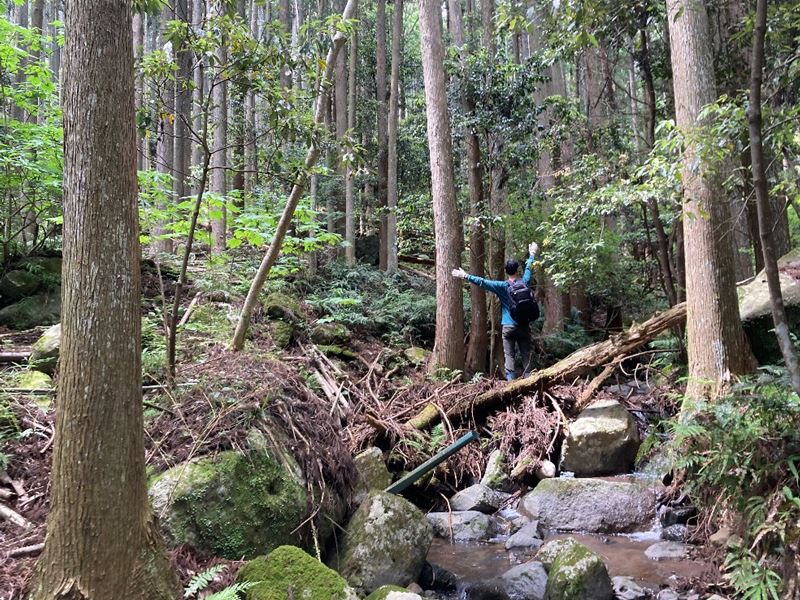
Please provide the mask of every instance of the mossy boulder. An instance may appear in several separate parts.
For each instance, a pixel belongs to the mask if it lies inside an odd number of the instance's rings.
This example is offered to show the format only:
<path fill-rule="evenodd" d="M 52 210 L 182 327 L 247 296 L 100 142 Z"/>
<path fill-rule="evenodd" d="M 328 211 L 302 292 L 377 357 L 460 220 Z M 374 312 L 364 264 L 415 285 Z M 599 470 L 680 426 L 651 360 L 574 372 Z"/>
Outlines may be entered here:
<path fill-rule="evenodd" d="M 384 585 L 379 588 L 367 596 L 365 600 L 386 600 L 388 596 L 392 593 L 399 593 L 406 594 L 410 592 L 406 588 L 395 585 Z"/>
<path fill-rule="evenodd" d="M 606 567 L 602 559 L 583 545 L 573 539 L 569 543 L 561 544 L 549 569 L 545 594 L 545 600 L 611 600 L 614 596 L 613 586 Z"/>
<path fill-rule="evenodd" d="M 303 544 L 302 534 L 295 531 L 306 518 L 307 506 L 306 486 L 298 474 L 297 465 L 286 466 L 288 457 L 264 450 L 252 450 L 246 453 L 228 451 L 180 464 L 156 477 L 149 488 L 155 513 L 161 518 L 167 540 L 174 545 L 185 543 L 205 552 L 231 559 L 257 556 L 284 544 Z"/>
<path fill-rule="evenodd" d="M 209 334 L 216 339 L 227 340 L 232 336 L 234 328 L 234 324 L 237 318 L 233 307 L 230 303 L 220 302 L 207 302 L 196 307 L 190 316 L 184 328 L 188 331 L 205 334 Z"/>
<path fill-rule="evenodd" d="M 355 352 L 345 347 L 336 345 L 318 345 L 317 347 L 322 353 L 331 358 L 337 358 L 346 361 L 355 360 L 359 357 Z"/>
<path fill-rule="evenodd" d="M 0 280 L 0 306 L 6 306 L 33 294 L 41 288 L 42 282 L 40 277 L 30 271 L 24 270 L 12 270 L 5 274 Z"/>
<path fill-rule="evenodd" d="M 388 470 L 385 463 L 382 451 L 378 448 L 372 446 L 355 457 L 354 461 L 358 475 L 358 482 L 354 497 L 354 502 L 360 505 L 370 492 L 384 491 L 391 483 L 391 475 Z"/>
<path fill-rule="evenodd" d="M 655 518 L 656 495 L 663 486 L 657 481 L 642 479 L 625 481 L 588 478 L 554 478 L 543 480 L 520 501 L 520 511 L 531 519 L 538 519 L 543 531 L 587 532 L 592 533 L 623 533 L 648 529 Z"/>
<path fill-rule="evenodd" d="M 342 600 L 355 599 L 355 594 L 348 588 L 347 583 L 340 575 L 297 547 L 286 545 L 276 548 L 266 556 L 260 556 L 246 563 L 237 574 L 237 582 L 251 582 L 256 584 L 246 590 L 245 596 L 246 600 Z"/>
<path fill-rule="evenodd" d="M 316 344 L 324 346 L 345 346 L 352 340 L 352 332 L 345 326 L 338 323 L 318 323 L 312 329 L 310 333 L 311 340 Z"/>
<path fill-rule="evenodd" d="M 432 352 L 421 347 L 413 346 L 404 350 L 403 354 L 410 363 L 415 366 L 422 366 L 428 363 Z"/>
<path fill-rule="evenodd" d="M 616 400 L 599 400 L 583 410 L 575 421 L 570 424 L 569 431 L 562 450 L 561 470 L 573 472 L 577 476 L 582 477 L 628 473 L 632 469 L 639 446 L 640 440 L 636 423 L 631 414 Z"/>
<path fill-rule="evenodd" d="M 52 375 L 56 368 L 59 356 L 61 337 L 61 324 L 59 323 L 47 329 L 38 340 L 34 343 L 29 361 L 29 365 L 39 371 Z"/>
<path fill-rule="evenodd" d="M 0 325 L 17 330 L 23 330 L 42 325 L 52 325 L 59 322 L 61 310 L 60 288 L 55 288 L 46 292 L 25 298 L 0 310 Z"/>
<path fill-rule="evenodd" d="M 270 336 L 274 344 L 279 348 L 288 348 L 295 340 L 297 336 L 297 324 L 281 320 L 277 320 L 270 322 L 269 327 Z"/>
<path fill-rule="evenodd" d="M 271 292 L 264 300 L 262 304 L 266 315 L 271 319 L 280 319 L 289 322 L 298 322 L 303 320 L 303 309 L 300 301 L 294 296 L 284 292 Z"/>
<path fill-rule="evenodd" d="M 751 282 L 738 288 L 739 310 L 742 324 L 756 358 L 760 364 L 771 364 L 782 360 L 782 356 L 773 330 L 774 326 L 771 313 L 771 302 L 765 273 L 762 269 Z M 795 249 L 778 260 L 779 276 L 781 289 L 790 329 L 796 335 L 800 335 L 800 249 Z"/>
<path fill-rule="evenodd" d="M 499 449 L 493 451 L 489 456 L 485 470 L 480 483 L 492 489 L 507 492 L 512 489 L 513 483 L 509 476 L 509 471 L 505 455 Z"/>
<path fill-rule="evenodd" d="M 369 594 L 384 585 L 391 584 L 405 586 L 417 580 L 422 570 L 433 536 L 433 530 L 422 512 L 407 500 L 399 496 L 383 492 L 376 492 L 369 495 L 357 510 L 346 529 L 341 553 L 337 556 L 338 570 L 360 594 Z"/>

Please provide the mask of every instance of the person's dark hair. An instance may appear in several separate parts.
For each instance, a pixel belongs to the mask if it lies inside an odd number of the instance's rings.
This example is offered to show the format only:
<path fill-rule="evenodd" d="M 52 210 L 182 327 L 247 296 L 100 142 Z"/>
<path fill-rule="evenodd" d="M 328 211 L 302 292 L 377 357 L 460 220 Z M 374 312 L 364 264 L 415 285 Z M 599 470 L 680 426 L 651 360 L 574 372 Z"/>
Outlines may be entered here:
<path fill-rule="evenodd" d="M 513 259 L 511 259 L 505 262 L 505 271 L 507 275 L 513 275 L 517 273 L 519 268 L 519 262 Z"/>

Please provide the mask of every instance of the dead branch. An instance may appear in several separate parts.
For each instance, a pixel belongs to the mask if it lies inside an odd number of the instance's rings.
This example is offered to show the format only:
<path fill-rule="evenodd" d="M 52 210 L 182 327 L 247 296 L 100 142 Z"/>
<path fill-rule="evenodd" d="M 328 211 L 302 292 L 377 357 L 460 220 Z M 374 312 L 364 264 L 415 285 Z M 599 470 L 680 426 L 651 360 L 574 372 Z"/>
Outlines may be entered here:
<path fill-rule="evenodd" d="M 8 558 L 17 558 L 33 556 L 40 554 L 44 547 L 44 542 L 36 544 L 21 547 L 10 550 L 7 554 Z"/>
<path fill-rule="evenodd" d="M 664 331 L 681 324 L 686 318 L 686 303 L 681 303 L 652 317 L 643 323 L 631 326 L 628 330 L 612 336 L 608 339 L 582 348 L 548 368 L 533 372 L 529 377 L 517 380 L 501 387 L 483 393 L 474 397 L 466 397 L 455 404 L 447 411 L 447 416 L 456 423 L 464 422 L 472 414 L 481 415 L 517 402 L 525 395 L 534 392 L 543 392 L 549 385 L 582 375 L 612 362 L 618 357 L 629 354 L 641 346 L 651 341 Z M 409 420 L 409 425 L 420 430 L 430 428 L 439 421 L 439 412 L 427 405 L 418 415 Z"/>
<path fill-rule="evenodd" d="M 12 351 L 0 352 L 0 363 L 9 363 L 22 362 L 27 361 L 31 354 L 31 350 L 18 350 L 16 351 Z"/>
<path fill-rule="evenodd" d="M 202 292 L 198 292 L 194 296 L 179 322 L 177 327 L 183 327 L 189 320 L 194 311 L 197 304 L 202 296 Z"/>
<path fill-rule="evenodd" d="M 23 529 L 32 529 L 36 526 L 18 513 L 0 502 L 0 517 L 13 523 Z"/>
<path fill-rule="evenodd" d="M 597 391 L 614 372 L 620 363 L 625 358 L 624 354 L 619 356 L 606 366 L 600 374 L 593 378 L 587 387 L 582 393 L 575 405 L 574 412 L 579 413 L 583 408 L 589 404 L 592 398 Z"/>

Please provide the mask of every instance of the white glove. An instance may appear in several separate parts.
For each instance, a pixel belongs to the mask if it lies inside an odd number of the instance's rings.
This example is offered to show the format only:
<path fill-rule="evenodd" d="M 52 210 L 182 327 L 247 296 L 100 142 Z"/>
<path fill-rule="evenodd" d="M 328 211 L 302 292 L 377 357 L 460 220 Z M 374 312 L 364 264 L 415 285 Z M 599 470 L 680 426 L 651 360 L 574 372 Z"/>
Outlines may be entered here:
<path fill-rule="evenodd" d="M 535 257 L 539 250 L 538 244 L 535 242 L 531 242 L 533 243 L 530 243 L 528 248 L 529 250 L 529 254 L 531 257 Z"/>
<path fill-rule="evenodd" d="M 457 268 L 452 270 L 452 276 L 456 277 L 457 278 L 466 279 L 467 275 L 467 273 L 461 268 Z"/>

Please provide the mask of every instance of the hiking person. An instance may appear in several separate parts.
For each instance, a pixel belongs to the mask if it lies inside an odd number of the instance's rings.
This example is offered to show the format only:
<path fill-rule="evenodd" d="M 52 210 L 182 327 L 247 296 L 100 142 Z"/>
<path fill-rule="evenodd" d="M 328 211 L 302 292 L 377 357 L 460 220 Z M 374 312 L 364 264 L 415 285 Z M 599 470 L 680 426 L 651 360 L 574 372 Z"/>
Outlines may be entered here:
<path fill-rule="evenodd" d="M 502 317 L 501 321 L 504 353 L 505 359 L 504 364 L 507 381 L 516 378 L 515 355 L 518 346 L 522 361 L 523 377 L 527 377 L 530 372 L 530 323 L 538 318 L 539 310 L 529 286 L 532 273 L 531 268 L 538 250 L 538 244 L 534 242 L 529 245 L 529 254 L 522 277 L 519 276 L 519 263 L 513 259 L 506 261 L 505 270 L 508 280 L 491 280 L 468 274 L 461 268 L 453 269 L 452 276 L 466 280 L 497 295 L 502 307 Z"/>

